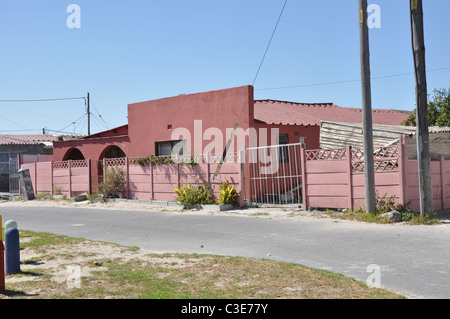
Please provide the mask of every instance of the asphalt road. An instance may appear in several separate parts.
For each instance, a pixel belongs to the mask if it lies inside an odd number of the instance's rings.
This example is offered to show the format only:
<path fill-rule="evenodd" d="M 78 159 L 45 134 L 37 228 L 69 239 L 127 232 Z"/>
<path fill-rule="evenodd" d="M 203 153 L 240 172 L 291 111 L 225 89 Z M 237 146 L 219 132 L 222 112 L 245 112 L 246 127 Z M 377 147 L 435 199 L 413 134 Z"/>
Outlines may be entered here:
<path fill-rule="evenodd" d="M 450 299 L 450 225 L 434 226 L 381 225 L 303 217 L 289 218 L 265 218 L 160 212 L 73 208 L 15 207 L 2 207 L 0 213 L 3 218 L 3 223 L 10 219 L 16 220 L 20 229 L 47 232 L 138 247 L 155 251 L 164 251 L 188 253 L 203 253 L 271 259 L 290 262 L 333 271 L 364 281 L 369 278 L 378 278 L 381 286 L 412 298 Z"/>

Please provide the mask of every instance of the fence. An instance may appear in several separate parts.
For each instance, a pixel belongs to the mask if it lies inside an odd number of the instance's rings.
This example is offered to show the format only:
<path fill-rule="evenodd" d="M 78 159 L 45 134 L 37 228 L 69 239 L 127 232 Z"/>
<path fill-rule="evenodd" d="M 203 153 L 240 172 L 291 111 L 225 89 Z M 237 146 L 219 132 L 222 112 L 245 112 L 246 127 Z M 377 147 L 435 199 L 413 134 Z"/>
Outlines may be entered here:
<path fill-rule="evenodd" d="M 301 150 L 301 163 L 304 186 L 302 192 L 304 208 L 310 207 L 323 208 L 344 208 L 353 209 L 365 206 L 364 164 L 362 151 L 358 149 L 347 148 L 327 150 Z M 407 155 L 407 142 L 405 138 L 401 137 L 398 145 L 381 148 L 374 153 L 375 186 L 378 196 L 394 196 L 396 204 L 408 205 L 413 211 L 420 212 L 418 173 L 418 167 L 417 160 L 408 160 Z M 450 208 L 450 161 L 447 161 L 441 156 L 439 161 L 431 161 L 434 206 L 435 210 Z"/>
<path fill-rule="evenodd" d="M 353 209 L 365 206 L 364 175 L 364 155 L 362 151 L 350 147 L 326 150 L 307 150 L 303 148 L 297 151 L 290 151 L 289 145 L 284 145 L 280 148 L 290 155 L 287 162 L 275 156 L 271 158 L 279 165 L 275 173 L 268 170 L 258 170 L 257 174 L 249 175 L 252 169 L 256 169 L 259 162 L 270 163 L 269 159 L 259 158 L 253 162 L 248 158 L 241 164 L 235 153 L 222 164 L 219 174 L 214 176 L 218 165 L 216 157 L 207 156 L 194 166 L 178 164 L 150 165 L 140 165 L 135 158 L 106 159 L 101 162 L 89 160 L 76 161 L 35 163 L 21 165 L 30 170 L 35 193 L 54 193 L 57 189 L 63 194 L 71 197 L 80 194 L 94 192 L 96 186 L 101 180 L 103 170 L 111 166 L 122 167 L 126 175 L 127 192 L 126 197 L 132 199 L 173 201 L 175 197 L 174 188 L 178 188 L 183 183 L 200 183 L 204 181 L 212 184 L 215 195 L 218 195 L 218 185 L 227 180 L 236 187 L 239 194 L 239 204 L 243 206 L 245 198 L 251 202 L 255 199 L 261 199 L 260 203 L 268 202 L 276 194 L 292 194 L 292 203 L 299 205 L 301 201 L 305 210 L 309 207 L 320 208 L 344 208 Z M 406 138 L 401 137 L 398 145 L 382 148 L 374 152 L 375 187 L 379 196 L 394 196 L 396 204 L 407 205 L 416 212 L 420 211 L 418 172 L 417 160 L 408 160 Z M 434 206 L 435 210 L 450 208 L 450 161 L 441 156 L 439 161 L 431 161 Z M 280 176 L 296 177 L 286 185 L 277 183 Z M 274 203 L 285 204 L 289 202 L 278 197 Z M 272 154 L 282 154 L 277 151 Z"/>
<path fill-rule="evenodd" d="M 239 163 L 223 163 L 219 173 L 215 177 L 215 173 L 218 163 L 199 163 L 195 165 L 171 164 L 154 165 L 148 164 L 140 165 L 135 158 L 126 158 L 106 159 L 102 161 L 86 160 L 24 164 L 22 167 L 29 169 L 35 193 L 59 193 L 71 197 L 81 194 L 97 192 L 98 185 L 102 180 L 103 171 L 110 167 L 119 167 L 124 170 L 126 178 L 126 197 L 129 199 L 175 201 L 175 195 L 174 188 L 178 188 L 183 183 L 200 184 L 204 181 L 211 184 L 214 195 L 218 197 L 219 185 L 228 180 L 230 184 L 236 187 L 237 192 L 241 193 L 241 172 Z"/>

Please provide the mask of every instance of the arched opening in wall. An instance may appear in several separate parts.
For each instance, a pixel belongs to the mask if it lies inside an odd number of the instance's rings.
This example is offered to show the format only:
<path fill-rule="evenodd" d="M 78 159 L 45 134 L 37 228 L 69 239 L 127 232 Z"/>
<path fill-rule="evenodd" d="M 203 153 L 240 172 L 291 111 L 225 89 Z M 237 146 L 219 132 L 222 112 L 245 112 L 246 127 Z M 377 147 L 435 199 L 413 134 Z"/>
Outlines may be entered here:
<path fill-rule="evenodd" d="M 122 149 L 117 146 L 110 146 L 103 151 L 100 157 L 100 159 L 107 158 L 122 158 L 126 157 L 126 155 Z"/>
<path fill-rule="evenodd" d="M 84 160 L 85 158 L 81 151 L 80 150 L 76 148 L 72 148 L 66 153 L 63 159 L 64 161 L 71 160 Z"/>

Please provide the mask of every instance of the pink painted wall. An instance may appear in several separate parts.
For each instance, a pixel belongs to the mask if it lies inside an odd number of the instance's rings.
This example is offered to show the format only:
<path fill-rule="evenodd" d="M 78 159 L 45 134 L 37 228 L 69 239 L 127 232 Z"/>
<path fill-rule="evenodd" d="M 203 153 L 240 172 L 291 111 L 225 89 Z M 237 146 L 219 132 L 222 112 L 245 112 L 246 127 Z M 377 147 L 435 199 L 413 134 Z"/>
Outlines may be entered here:
<path fill-rule="evenodd" d="M 347 159 L 321 160 L 305 160 L 304 149 L 302 153 L 303 183 L 303 201 L 305 209 L 308 207 L 325 208 L 350 208 L 352 204 L 351 200 L 350 167 Z"/>
<path fill-rule="evenodd" d="M 450 161 L 446 161 L 442 157 L 440 161 L 431 161 L 432 185 L 432 189 L 434 204 L 434 209 L 437 210 L 443 208 L 445 209 L 450 208 Z M 417 160 L 408 160 L 406 168 L 406 185 L 405 189 L 406 199 L 412 209 L 416 211 L 420 210 L 419 186 L 418 177 L 418 164 Z"/>
<path fill-rule="evenodd" d="M 211 128 L 218 128 L 223 134 L 223 146 L 225 147 L 228 138 L 225 133 L 227 128 L 233 128 L 236 122 L 239 122 L 239 127 L 245 130 L 248 129 L 253 118 L 253 89 L 250 85 L 236 88 L 184 95 L 132 104 L 128 106 L 129 135 L 132 143 L 128 155 L 135 157 L 156 154 L 155 143 L 174 140 L 178 138 L 172 138 L 172 134 L 176 128 L 186 128 L 191 134 L 192 148 L 194 148 L 194 120 L 201 120 L 202 127 L 197 131 L 201 141 L 204 130 Z M 196 149 L 196 154 L 203 154 L 202 149 L 212 141 L 202 141 L 201 149 Z M 222 153 L 224 149 L 219 149 L 212 153 Z"/>
<path fill-rule="evenodd" d="M 259 133 L 259 128 L 263 128 L 267 129 L 267 135 L 266 139 L 269 143 L 268 145 L 273 145 L 270 143 L 271 139 L 273 137 L 270 135 L 271 129 L 278 129 L 280 135 L 283 134 L 288 134 L 289 143 L 300 143 L 300 137 L 305 137 L 304 141 L 307 149 L 318 149 L 320 144 L 320 126 L 313 125 L 309 126 L 297 125 L 276 125 L 262 124 L 255 121 L 252 125 L 252 127 L 256 128 Z M 267 146 L 265 145 L 258 145 L 259 146 Z"/>
<path fill-rule="evenodd" d="M 201 163 L 193 167 L 176 164 L 154 165 L 156 166 L 147 165 L 143 166 L 136 164 L 132 158 L 106 160 L 106 166 L 121 167 L 126 173 L 127 187 L 128 191 L 127 198 L 145 200 L 175 201 L 175 194 L 174 189 L 180 187 L 181 183 L 201 184 L 204 180 L 211 184 L 215 198 L 218 198 L 220 185 L 227 180 L 235 187 L 240 197 L 240 204 L 243 205 L 243 196 L 241 186 L 241 172 L 239 163 L 224 163 L 217 177 L 213 177 L 218 164 Z M 25 164 L 21 167 L 29 169 L 35 194 L 52 193 L 57 189 L 64 195 L 71 197 L 89 193 L 90 182 L 91 178 L 90 170 L 92 162 L 88 160 L 66 161 Z"/>
<path fill-rule="evenodd" d="M 21 154 L 20 153 L 19 158 L 20 156 L 19 163 L 23 164 L 27 164 L 37 162 L 49 162 L 53 160 L 53 155 L 44 155 L 40 154 L 34 155 Z"/>
<path fill-rule="evenodd" d="M 222 147 L 208 149 L 208 153 L 221 154 L 227 144 L 231 131 L 238 121 L 240 132 L 249 133 L 249 128 L 254 128 L 258 134 L 260 128 L 266 128 L 269 133 L 271 128 L 278 128 L 280 134 L 288 134 L 290 143 L 297 143 L 300 137 L 307 137 L 306 142 L 307 148 L 319 148 L 320 126 L 288 125 L 267 125 L 254 120 L 254 100 L 253 87 L 248 85 L 227 89 L 183 95 L 136 103 L 128 104 L 128 124 L 115 129 L 95 134 L 81 140 L 54 142 L 54 160 L 59 161 L 67 160 L 70 150 L 75 148 L 81 151 L 85 159 L 102 159 L 110 146 L 114 145 L 120 147 L 128 157 L 142 157 L 150 155 L 156 155 L 156 143 L 174 140 L 188 139 L 186 136 L 172 136 L 176 129 L 183 128 L 190 132 L 191 150 L 198 154 L 203 154 L 206 147 L 216 140 L 216 136 L 209 137 L 204 135 L 209 128 L 216 128 L 221 131 Z M 242 140 L 236 135 L 229 153 L 239 152 L 244 145 L 251 145 L 248 135 Z M 268 132 L 265 145 L 271 145 L 271 138 Z M 201 120 L 201 125 L 194 126 L 195 120 Z M 201 141 L 197 146 L 195 141 Z"/>
<path fill-rule="evenodd" d="M 241 193 L 241 186 L 240 164 L 236 163 L 224 163 L 218 175 L 214 179 L 214 174 L 218 164 L 200 163 L 193 167 L 176 164 L 156 165 L 147 165 L 143 166 L 136 164 L 123 165 L 122 168 L 127 172 L 128 180 L 128 198 L 133 199 L 150 200 L 152 199 L 164 201 L 175 201 L 176 196 L 174 189 L 180 187 L 181 183 L 189 183 L 195 185 L 200 185 L 204 181 L 210 183 L 216 200 L 219 194 L 219 186 L 224 182 L 228 180 L 231 185 L 235 186 L 238 193 Z"/>
<path fill-rule="evenodd" d="M 82 161 L 50 162 L 44 162 L 29 164 L 23 164 L 21 167 L 29 169 L 35 194 L 48 193 L 53 194 L 57 189 L 61 191 L 62 194 L 70 197 L 89 192 L 89 162 L 84 160 Z"/>
<path fill-rule="evenodd" d="M 346 208 L 350 209 L 361 208 L 365 207 L 365 192 L 364 173 L 352 170 L 352 165 L 361 161 L 350 158 L 350 148 L 346 147 L 343 158 L 316 160 L 308 159 L 308 154 L 330 151 L 331 150 L 316 150 L 302 151 L 302 160 L 304 181 L 303 194 L 304 207 L 329 208 Z M 398 167 L 375 171 L 375 186 L 378 197 L 394 196 L 396 204 L 406 205 L 415 212 L 420 212 L 419 195 L 418 168 L 416 160 L 407 160 L 407 142 L 406 138 L 402 138 L 398 150 L 398 157 L 387 157 L 383 159 L 394 163 L 398 163 Z M 450 161 L 440 157 L 440 161 L 431 161 L 434 210 L 450 208 Z M 375 159 L 375 163 L 381 159 Z"/>
<path fill-rule="evenodd" d="M 85 159 L 102 159 L 105 155 L 108 149 L 113 146 L 117 146 L 122 149 L 125 153 L 129 152 L 130 139 L 126 136 L 122 136 L 118 137 L 102 137 L 78 140 L 58 142 L 54 142 L 53 156 L 55 161 L 63 161 L 67 160 L 67 155 L 70 150 L 75 148 L 81 151 Z"/>
<path fill-rule="evenodd" d="M 203 141 L 203 132 L 209 128 L 218 128 L 223 133 L 222 144 L 224 148 L 228 138 L 226 134 L 226 128 L 232 129 L 239 120 L 239 127 L 246 131 L 250 126 L 250 122 L 253 122 L 253 86 L 243 86 L 235 88 L 184 95 L 130 104 L 128 106 L 128 127 L 122 126 L 120 131 L 115 136 L 109 131 L 102 134 L 96 134 L 81 140 L 58 142 L 54 142 L 54 159 L 58 161 L 65 160 L 68 151 L 72 148 L 80 149 L 86 159 L 102 159 L 108 147 L 114 145 L 120 147 L 128 157 L 142 157 L 150 155 L 156 155 L 155 143 L 181 139 L 185 138 L 171 137 L 176 128 L 186 128 L 191 135 L 191 144 L 193 149 L 196 140 L 201 141 L 196 153 L 201 155 L 204 147 L 212 142 L 208 140 Z M 201 126 L 195 135 L 194 120 L 201 120 Z M 223 148 L 210 152 L 212 153 L 223 153 Z M 128 136 L 123 136 L 126 132 Z"/>

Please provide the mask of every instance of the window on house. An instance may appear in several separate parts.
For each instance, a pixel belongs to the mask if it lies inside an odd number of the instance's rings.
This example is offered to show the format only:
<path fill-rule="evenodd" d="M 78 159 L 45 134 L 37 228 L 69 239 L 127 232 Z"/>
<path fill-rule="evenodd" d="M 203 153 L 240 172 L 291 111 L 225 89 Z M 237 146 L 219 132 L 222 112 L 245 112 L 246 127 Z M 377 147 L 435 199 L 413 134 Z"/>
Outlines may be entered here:
<path fill-rule="evenodd" d="M 107 152 L 106 156 L 104 157 L 109 158 L 122 158 L 126 157 L 126 155 L 123 151 L 123 150 L 116 146 L 112 146 Z"/>
<path fill-rule="evenodd" d="M 182 140 L 178 141 L 156 142 L 156 148 L 157 156 L 169 156 L 173 154 L 174 155 L 183 155 L 186 144 L 186 140 Z"/>
<path fill-rule="evenodd" d="M 282 146 L 278 148 L 278 154 L 279 162 L 282 163 L 287 163 L 289 162 L 288 153 L 288 146 Z M 278 135 L 278 145 L 283 145 L 288 144 L 289 140 L 288 139 L 288 135 L 286 134 L 280 134 L 282 135 Z"/>
<path fill-rule="evenodd" d="M 0 154 L 0 173 L 8 173 L 9 175 L 9 154 Z"/>

